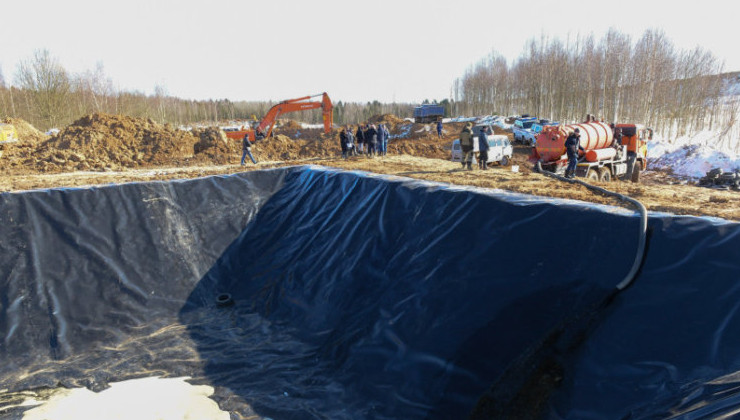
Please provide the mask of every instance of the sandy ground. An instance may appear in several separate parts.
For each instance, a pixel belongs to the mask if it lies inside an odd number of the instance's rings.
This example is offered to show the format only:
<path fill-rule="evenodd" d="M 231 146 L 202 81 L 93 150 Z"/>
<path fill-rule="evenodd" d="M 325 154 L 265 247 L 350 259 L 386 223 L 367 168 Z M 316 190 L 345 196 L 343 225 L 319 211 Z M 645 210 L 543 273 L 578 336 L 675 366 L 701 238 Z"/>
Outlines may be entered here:
<path fill-rule="evenodd" d="M 572 199 L 605 204 L 621 204 L 614 199 L 601 196 L 582 186 L 557 180 L 532 172 L 532 165 L 528 160 L 531 149 L 521 145 L 514 145 L 513 166 L 505 167 L 494 165 L 488 170 L 463 171 L 460 164 L 450 161 L 450 146 L 463 127 L 462 123 L 445 124 L 442 138 L 438 137 L 431 125 L 410 123 L 390 114 L 373 117 L 371 122 L 387 124 L 391 133 L 404 137 L 388 142 L 388 156 L 369 159 L 360 155 L 346 160 L 339 159 L 339 132 L 335 130 L 328 134 L 318 129 L 302 129 L 300 124 L 290 121 L 284 123 L 275 137 L 260 141 L 252 149 L 260 164 L 243 166 L 237 164 L 241 156 L 241 141 L 228 140 L 223 132 L 214 126 L 188 132 L 145 119 L 116 115 L 92 114 L 82 117 L 53 137 L 48 137 L 23 120 L 3 120 L 16 125 L 20 140 L 17 144 L 3 146 L 0 158 L 0 191 L 18 191 L 62 187 L 82 187 L 103 184 L 191 178 L 276 167 L 309 164 L 422 179 L 445 183 L 499 189 L 533 195 Z M 740 222 L 740 192 L 705 188 L 681 182 L 664 172 L 653 172 L 649 170 L 642 173 L 640 184 L 616 181 L 597 185 L 639 200 L 650 210 L 685 215 L 712 216 Z M 495 127 L 495 133 L 512 137 L 510 132 Z"/>
<path fill-rule="evenodd" d="M 519 166 L 519 172 L 512 171 L 512 166 L 507 167 L 493 166 L 487 171 L 478 170 L 464 171 L 459 163 L 441 159 L 402 155 L 390 155 L 377 158 L 355 157 L 345 160 L 338 158 L 313 158 L 285 161 L 269 161 L 243 167 L 239 165 L 213 165 L 174 167 L 164 167 L 102 172 L 71 172 L 47 174 L 6 175 L 0 179 L 0 191 L 16 191 L 58 187 L 85 187 L 102 184 L 193 178 L 219 174 L 225 174 L 285 166 L 309 164 L 349 170 L 355 170 L 413 178 L 452 184 L 496 189 L 541 196 L 572 199 L 604 204 L 619 205 L 618 200 L 598 195 L 582 186 L 563 182 L 532 172 L 531 167 L 520 158 L 516 159 L 514 164 Z M 640 200 L 648 210 L 684 215 L 711 216 L 740 222 L 740 192 L 728 190 L 718 190 L 690 185 L 682 185 L 664 174 L 643 172 L 643 181 L 639 184 L 623 182 L 594 183 L 599 186 Z"/>

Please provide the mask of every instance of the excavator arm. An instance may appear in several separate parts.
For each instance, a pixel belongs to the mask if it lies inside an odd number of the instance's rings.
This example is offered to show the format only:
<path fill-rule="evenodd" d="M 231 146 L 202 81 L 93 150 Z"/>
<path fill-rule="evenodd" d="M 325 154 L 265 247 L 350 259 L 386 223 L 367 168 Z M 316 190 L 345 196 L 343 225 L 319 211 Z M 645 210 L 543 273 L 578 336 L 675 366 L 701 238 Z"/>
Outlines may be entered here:
<path fill-rule="evenodd" d="M 258 132 L 263 133 L 265 137 L 270 137 L 276 121 L 279 116 L 285 113 L 322 108 L 322 116 L 324 127 L 324 132 L 328 134 L 331 130 L 333 123 L 333 106 L 329 98 L 327 93 L 325 93 L 294 99 L 286 100 L 274 106 L 267 112 L 265 116 L 256 128 Z M 310 99 L 321 96 L 322 101 L 310 101 Z"/>
<path fill-rule="evenodd" d="M 322 117 L 325 133 L 330 133 L 333 125 L 333 106 L 328 94 L 324 92 L 325 93 L 282 101 L 270 108 L 263 118 L 255 128 L 255 130 L 247 130 L 228 132 L 227 137 L 235 139 L 240 139 L 248 132 L 251 141 L 256 141 L 256 133 L 260 133 L 261 137 L 269 137 L 278 118 L 284 113 L 322 108 Z M 312 101 L 312 99 L 320 96 L 322 97 L 321 101 Z"/>

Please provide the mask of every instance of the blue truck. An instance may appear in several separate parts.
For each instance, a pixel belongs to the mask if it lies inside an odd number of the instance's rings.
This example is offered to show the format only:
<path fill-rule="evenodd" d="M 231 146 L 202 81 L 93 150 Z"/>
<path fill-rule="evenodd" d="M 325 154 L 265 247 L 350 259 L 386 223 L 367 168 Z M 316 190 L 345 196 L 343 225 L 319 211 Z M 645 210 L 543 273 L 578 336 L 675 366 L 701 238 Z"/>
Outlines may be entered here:
<path fill-rule="evenodd" d="M 444 116 L 444 108 L 442 105 L 432 104 L 425 104 L 414 108 L 414 121 L 417 123 L 422 123 L 435 122 L 441 120 Z"/>

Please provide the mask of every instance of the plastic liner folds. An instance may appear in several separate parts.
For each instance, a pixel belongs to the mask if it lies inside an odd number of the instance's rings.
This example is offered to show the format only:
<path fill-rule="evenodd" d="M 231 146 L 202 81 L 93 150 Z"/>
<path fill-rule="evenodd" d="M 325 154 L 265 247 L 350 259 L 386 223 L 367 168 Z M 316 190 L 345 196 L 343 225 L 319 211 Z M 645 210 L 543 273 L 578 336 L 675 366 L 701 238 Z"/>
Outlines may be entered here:
<path fill-rule="evenodd" d="M 62 385 L 104 389 L 109 382 L 144 376 L 191 376 L 192 382 L 213 385 L 218 405 L 236 415 L 286 419 L 613 418 L 713 418 L 740 410 L 740 320 L 737 311 L 740 300 L 740 225 L 720 220 L 652 214 L 649 221 L 650 243 L 637 280 L 620 294 L 614 288 L 631 268 L 637 245 L 638 218 L 629 211 L 602 206 L 312 167 L 295 167 L 184 181 L 5 194 L 0 195 L 0 388 L 15 392 Z M 4 410 L 0 401 L 0 415 L 20 417 L 22 409 Z"/>

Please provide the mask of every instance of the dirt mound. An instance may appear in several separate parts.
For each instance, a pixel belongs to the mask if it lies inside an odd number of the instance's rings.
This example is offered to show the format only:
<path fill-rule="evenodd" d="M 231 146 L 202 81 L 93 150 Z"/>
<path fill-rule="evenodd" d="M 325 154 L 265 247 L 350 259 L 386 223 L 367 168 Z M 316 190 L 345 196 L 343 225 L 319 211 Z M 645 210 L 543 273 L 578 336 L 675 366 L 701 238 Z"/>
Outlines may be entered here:
<path fill-rule="evenodd" d="M 35 128 L 34 126 L 22 119 L 16 118 L 6 118 L 1 122 L 13 125 L 17 132 L 20 144 L 35 144 L 47 140 L 49 136 Z"/>
<path fill-rule="evenodd" d="M 170 125 L 161 125 L 151 120 L 118 115 L 96 113 L 82 117 L 41 145 L 36 151 L 36 166 L 43 171 L 68 170 L 98 170 L 169 164 L 194 157 L 194 146 L 198 139 L 189 132 L 176 129 Z"/>
<path fill-rule="evenodd" d="M 304 140 L 305 139 L 292 139 L 285 135 L 280 134 L 258 141 L 252 151 L 256 159 L 261 161 L 292 160 L 317 157 L 328 157 L 339 156 L 341 152 L 338 138 L 330 138 L 322 139 L 321 137 Z"/>
<path fill-rule="evenodd" d="M 382 114 L 380 115 L 376 115 L 370 118 L 368 122 L 372 124 L 385 124 L 387 127 L 394 128 L 399 124 L 406 122 L 401 118 L 392 114 Z"/>
<path fill-rule="evenodd" d="M 303 128 L 301 124 L 293 120 L 280 120 L 280 124 L 278 125 L 281 130 L 300 130 Z"/>
<path fill-rule="evenodd" d="M 225 132 L 217 127 L 195 128 L 190 132 L 198 139 L 194 146 L 194 152 L 196 156 L 196 160 L 200 162 L 211 162 L 221 164 L 234 163 L 237 155 L 241 150 L 241 141 L 228 140 Z"/>

